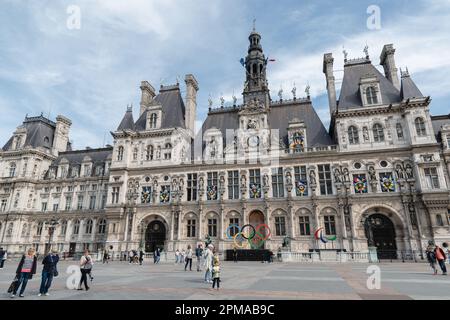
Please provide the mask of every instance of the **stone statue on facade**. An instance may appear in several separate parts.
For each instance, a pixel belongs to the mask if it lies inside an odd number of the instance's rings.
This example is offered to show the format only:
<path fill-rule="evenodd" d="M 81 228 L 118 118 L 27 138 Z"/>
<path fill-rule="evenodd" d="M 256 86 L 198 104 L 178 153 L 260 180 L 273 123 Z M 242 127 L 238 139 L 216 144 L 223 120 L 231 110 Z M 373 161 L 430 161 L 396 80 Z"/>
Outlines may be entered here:
<path fill-rule="evenodd" d="M 406 167 L 406 175 L 407 179 L 412 179 L 414 178 L 413 169 L 411 165 L 409 164 L 407 164 Z"/>
<path fill-rule="evenodd" d="M 400 164 L 397 164 L 396 167 L 395 171 L 396 171 L 398 179 L 404 179 L 403 169 Z"/>
<path fill-rule="evenodd" d="M 369 169 L 369 174 L 370 180 L 371 182 L 375 182 L 377 181 L 376 174 L 375 170 L 373 166 L 370 166 Z"/>
<path fill-rule="evenodd" d="M 310 184 L 315 185 L 316 185 L 316 178 L 314 169 L 311 169 L 309 175 L 310 180 Z"/>

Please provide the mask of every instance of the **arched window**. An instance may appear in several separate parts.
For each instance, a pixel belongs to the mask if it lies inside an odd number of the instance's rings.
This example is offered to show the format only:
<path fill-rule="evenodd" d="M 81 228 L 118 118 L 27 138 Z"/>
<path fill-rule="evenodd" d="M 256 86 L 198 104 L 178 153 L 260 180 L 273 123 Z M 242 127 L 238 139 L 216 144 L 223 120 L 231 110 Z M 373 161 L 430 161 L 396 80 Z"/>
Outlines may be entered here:
<path fill-rule="evenodd" d="M 426 134 L 426 130 L 425 123 L 423 119 L 424 118 L 419 117 L 415 119 L 415 125 L 416 131 L 418 136 L 425 136 Z"/>
<path fill-rule="evenodd" d="M 101 220 L 100 220 L 98 228 L 98 233 L 101 234 L 105 234 L 106 232 L 106 221 L 107 220 L 103 219 Z"/>
<path fill-rule="evenodd" d="M 367 88 L 366 89 L 366 96 L 367 104 L 371 105 L 374 104 L 378 104 L 378 99 L 377 94 L 375 88 L 376 87 L 371 86 Z"/>
<path fill-rule="evenodd" d="M 171 149 L 172 147 L 173 146 L 169 143 L 166 143 L 165 146 L 166 149 Z"/>
<path fill-rule="evenodd" d="M 383 128 L 381 124 L 378 123 L 373 126 L 373 131 L 374 141 L 377 142 L 382 142 L 385 140 L 384 136 L 384 132 Z"/>
<path fill-rule="evenodd" d="M 149 160 L 153 160 L 154 154 L 154 147 L 152 145 L 148 145 L 150 146 L 147 146 L 146 153 L 146 158 L 147 162 Z"/>
<path fill-rule="evenodd" d="M 157 124 L 157 115 L 156 113 L 152 113 L 150 117 L 150 128 L 156 128 Z"/>
<path fill-rule="evenodd" d="M 357 144 L 359 143 L 359 139 L 358 130 L 355 126 L 350 126 L 348 129 L 348 135 L 349 143 L 352 144 Z"/>
<path fill-rule="evenodd" d="M 16 140 L 16 144 L 15 149 L 18 150 L 21 146 L 21 142 L 22 144 L 21 139 L 21 137 L 19 136 L 17 136 Z"/>
<path fill-rule="evenodd" d="M 16 168 L 16 164 L 15 162 L 11 162 L 10 165 L 9 173 L 9 177 L 13 177 L 15 176 Z"/>
<path fill-rule="evenodd" d="M 439 214 L 437 214 L 436 217 L 436 221 L 438 226 L 444 226 L 443 220 L 441 215 Z"/>
<path fill-rule="evenodd" d="M 79 233 L 80 225 L 80 221 L 78 220 L 76 220 L 73 227 L 73 233 L 74 235 L 78 235 Z"/>
<path fill-rule="evenodd" d="M 117 157 L 117 161 L 122 161 L 123 159 L 124 150 L 123 146 L 119 146 L 118 151 Z"/>
<path fill-rule="evenodd" d="M 252 65 L 252 73 L 255 74 L 257 73 L 257 64 L 256 63 Z"/>
<path fill-rule="evenodd" d="M 61 226 L 60 233 L 61 236 L 65 236 L 67 231 L 67 220 L 66 222 L 65 220 L 61 222 Z"/>
<path fill-rule="evenodd" d="M 87 220 L 85 228 L 85 234 L 92 234 L 93 222 L 90 218 L 89 220 Z"/>

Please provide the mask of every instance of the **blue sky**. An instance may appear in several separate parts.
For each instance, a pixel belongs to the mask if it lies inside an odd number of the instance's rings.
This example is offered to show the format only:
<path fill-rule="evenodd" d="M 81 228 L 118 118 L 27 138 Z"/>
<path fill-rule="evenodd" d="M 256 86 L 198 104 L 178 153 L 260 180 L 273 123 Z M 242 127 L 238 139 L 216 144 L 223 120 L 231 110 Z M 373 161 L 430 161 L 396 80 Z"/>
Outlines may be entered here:
<path fill-rule="evenodd" d="M 413 78 L 423 93 L 432 97 L 431 114 L 448 114 L 450 97 L 450 58 L 450 0 L 406 1 L 334 1 L 194 0 L 169 0 L 159 1 L 137 0 L 106 0 L 34 1 L 0 0 L 0 147 L 4 144 L 26 115 L 38 115 L 42 112 L 53 120 L 60 113 L 72 119 L 71 138 L 76 148 L 97 147 L 113 142 L 109 132 L 116 129 L 129 103 L 133 103 L 135 121 L 138 115 L 140 95 L 139 85 L 141 80 L 148 80 L 156 89 L 162 84 L 174 84 L 178 76 L 182 84 L 185 74 L 193 72 L 199 83 L 197 120 L 205 119 L 209 94 L 218 107 L 221 94 L 230 104 L 233 91 L 240 100 L 245 75 L 239 60 L 246 52 L 253 19 L 256 18 L 256 27 L 262 36 L 262 44 L 266 54 L 278 60 L 268 66 L 268 77 L 273 99 L 278 99 L 277 93 L 281 86 L 287 98 L 295 81 L 298 96 L 304 95 L 305 84 L 310 83 L 314 106 L 326 125 L 329 120 L 325 81 L 322 71 L 322 61 L 324 52 L 332 52 L 335 58 L 335 73 L 338 83 L 342 79 L 343 45 L 351 58 L 363 57 L 363 48 L 367 43 L 373 63 L 379 65 L 379 55 L 384 44 L 393 43 L 396 49 L 397 67 L 408 68 Z M 381 30 L 368 30 L 366 22 L 369 16 L 367 9 L 372 4 L 381 8 Z M 67 8 L 71 5 L 79 6 L 81 15 L 80 29 L 67 29 Z"/>

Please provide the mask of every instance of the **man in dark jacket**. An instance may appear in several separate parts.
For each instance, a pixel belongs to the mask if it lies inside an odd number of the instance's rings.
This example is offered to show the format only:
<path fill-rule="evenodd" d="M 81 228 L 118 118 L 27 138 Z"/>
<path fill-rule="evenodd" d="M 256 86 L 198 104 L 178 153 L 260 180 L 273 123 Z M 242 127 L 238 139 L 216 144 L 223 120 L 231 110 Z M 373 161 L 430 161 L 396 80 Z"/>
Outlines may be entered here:
<path fill-rule="evenodd" d="M 57 273 L 57 264 L 59 261 L 59 257 L 56 250 L 52 250 L 43 260 L 42 262 L 43 266 L 41 282 L 40 289 L 38 296 L 44 295 L 48 296 L 49 295 L 48 291 L 52 283 L 53 277 L 58 274 Z"/>
<path fill-rule="evenodd" d="M 6 251 L 2 248 L 0 248 L 0 269 L 3 269 L 5 260 L 6 260 Z"/>

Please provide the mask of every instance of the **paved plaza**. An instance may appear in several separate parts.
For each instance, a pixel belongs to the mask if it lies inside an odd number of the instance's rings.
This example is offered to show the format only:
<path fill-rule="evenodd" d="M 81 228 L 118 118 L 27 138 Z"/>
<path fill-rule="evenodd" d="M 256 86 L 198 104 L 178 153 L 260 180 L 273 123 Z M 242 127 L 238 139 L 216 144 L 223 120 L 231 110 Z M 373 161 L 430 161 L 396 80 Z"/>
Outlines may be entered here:
<path fill-rule="evenodd" d="M 366 283 L 369 276 L 366 272 L 368 264 L 297 264 L 278 263 L 266 264 L 256 262 L 223 262 L 221 276 L 222 280 L 220 291 L 211 290 L 210 284 L 203 283 L 203 273 L 192 271 L 185 272 L 182 265 L 164 264 L 155 265 L 150 261 L 146 261 L 142 266 L 116 261 L 106 264 L 96 263 L 93 270 L 94 279 L 88 292 L 66 289 L 66 281 L 69 276 L 66 271 L 70 265 L 76 265 L 76 261 L 62 261 L 58 264 L 60 276 L 54 279 L 50 297 L 37 297 L 40 280 L 41 265 L 38 266 L 38 272 L 28 284 L 24 298 L 15 297 L 15 299 L 47 300 L 52 299 L 78 299 L 82 300 L 103 299 L 132 300 L 153 299 L 225 299 L 229 300 L 252 299 L 262 300 L 269 299 L 450 299 L 450 277 L 431 274 L 429 266 L 425 263 L 384 263 L 378 264 L 381 270 L 381 289 L 368 290 Z M 17 266 L 17 261 L 8 261 L 4 269 L 0 271 L 0 299 L 10 299 L 6 292 Z"/>

